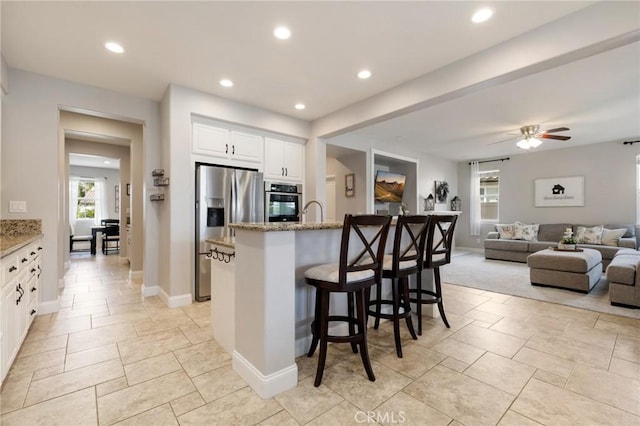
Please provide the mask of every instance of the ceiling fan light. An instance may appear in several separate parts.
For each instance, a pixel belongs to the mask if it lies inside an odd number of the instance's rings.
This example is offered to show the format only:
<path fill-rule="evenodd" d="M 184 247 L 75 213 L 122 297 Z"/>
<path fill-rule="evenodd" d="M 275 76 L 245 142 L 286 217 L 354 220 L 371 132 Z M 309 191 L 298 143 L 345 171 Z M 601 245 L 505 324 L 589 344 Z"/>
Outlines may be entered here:
<path fill-rule="evenodd" d="M 529 140 L 525 139 L 522 139 L 518 141 L 516 145 L 520 148 L 526 150 L 530 149 L 531 147 Z"/>
<path fill-rule="evenodd" d="M 536 148 L 542 144 L 542 142 L 540 139 L 536 138 L 530 138 L 529 141 L 529 146 L 532 148 Z"/>

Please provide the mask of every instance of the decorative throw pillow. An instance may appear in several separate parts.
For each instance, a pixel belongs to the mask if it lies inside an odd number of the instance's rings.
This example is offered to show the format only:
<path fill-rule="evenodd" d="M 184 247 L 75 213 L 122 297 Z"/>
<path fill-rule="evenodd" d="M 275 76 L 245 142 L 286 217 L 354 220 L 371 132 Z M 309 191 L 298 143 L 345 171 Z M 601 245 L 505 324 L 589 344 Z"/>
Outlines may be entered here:
<path fill-rule="evenodd" d="M 603 245 L 612 246 L 619 246 L 619 239 L 626 233 L 627 229 L 625 228 L 615 229 L 611 230 L 604 228 L 603 230 L 601 242 Z"/>
<path fill-rule="evenodd" d="M 514 222 L 514 239 L 529 241 L 536 241 L 539 228 L 539 224 L 525 224 L 518 222 Z"/>
<path fill-rule="evenodd" d="M 602 244 L 602 236 L 604 227 L 601 225 L 597 226 L 591 227 L 586 227 L 578 226 L 576 233 L 576 239 L 578 243 L 587 244 L 595 244 L 597 245 Z"/>
<path fill-rule="evenodd" d="M 509 240 L 514 239 L 514 224 L 498 224 L 497 223 L 496 228 L 499 233 L 499 238 L 505 240 Z"/>

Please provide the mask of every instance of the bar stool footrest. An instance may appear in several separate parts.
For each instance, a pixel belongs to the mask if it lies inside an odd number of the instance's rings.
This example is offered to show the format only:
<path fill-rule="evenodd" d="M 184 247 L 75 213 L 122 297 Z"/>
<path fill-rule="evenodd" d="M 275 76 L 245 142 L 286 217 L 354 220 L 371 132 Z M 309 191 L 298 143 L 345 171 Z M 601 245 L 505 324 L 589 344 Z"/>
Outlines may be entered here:
<path fill-rule="evenodd" d="M 438 303 L 442 301 L 442 295 L 432 291 L 428 290 L 423 290 L 425 289 L 420 290 L 419 295 L 417 289 L 410 289 L 409 294 L 415 294 L 416 296 L 415 298 L 411 298 L 408 300 L 412 303 L 429 304 L 434 304 Z M 430 298 L 425 299 L 421 296 L 427 296 Z"/>

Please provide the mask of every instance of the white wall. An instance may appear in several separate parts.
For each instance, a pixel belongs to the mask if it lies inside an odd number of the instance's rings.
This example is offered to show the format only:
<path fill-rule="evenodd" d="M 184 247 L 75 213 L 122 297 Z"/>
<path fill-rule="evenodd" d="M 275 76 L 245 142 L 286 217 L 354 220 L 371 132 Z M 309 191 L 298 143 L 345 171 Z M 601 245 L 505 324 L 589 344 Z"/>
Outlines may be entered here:
<path fill-rule="evenodd" d="M 608 142 L 593 145 L 570 147 L 559 150 L 530 152 L 511 156 L 509 161 L 482 164 L 487 168 L 500 170 L 500 190 L 499 223 L 512 223 L 516 221 L 532 223 L 551 223 L 562 222 L 580 224 L 597 224 L 636 223 L 636 157 L 640 152 L 640 145 L 624 145 L 619 142 Z M 561 177 L 567 176 L 585 176 L 585 200 L 584 207 L 534 207 L 534 180 L 538 178 Z M 489 224 L 483 225 L 481 237 L 470 237 L 469 232 L 469 181 L 470 167 L 467 162 L 459 162 L 458 167 L 458 178 L 463 212 L 458 223 L 456 233 L 456 246 L 461 247 L 482 247 L 482 240 L 493 226 Z"/>
<path fill-rule="evenodd" d="M 360 214 L 365 213 L 367 208 L 366 189 L 366 182 L 368 177 L 366 171 L 366 154 L 363 152 L 352 154 L 338 158 L 327 158 L 326 170 L 328 175 L 334 175 L 336 184 L 335 199 L 335 217 L 337 221 L 341 221 L 346 213 L 355 214 Z M 354 197 L 345 197 L 345 175 L 354 173 L 355 177 L 354 192 Z"/>
<path fill-rule="evenodd" d="M 67 234 L 60 197 L 65 190 L 64 134 L 60 135 L 59 108 L 75 108 L 129 121 L 134 120 L 144 124 L 144 151 L 139 158 L 133 159 L 139 167 L 139 176 L 133 176 L 133 182 L 140 194 L 144 193 L 144 187 L 153 184 L 147 164 L 155 164 L 159 137 L 159 104 L 155 102 L 15 69 L 9 68 L 10 93 L 3 98 L 2 154 L 2 191 L 0 205 L 0 214 L 3 218 L 16 219 L 42 219 L 44 240 L 42 299 L 45 310 L 57 310 L 58 280 L 62 278 L 65 243 L 61 242 Z M 144 282 L 157 282 L 159 259 L 157 255 L 158 224 L 152 215 L 144 217 L 145 231 L 142 230 L 142 216 L 139 229 L 144 235 Z M 9 200 L 27 200 L 28 211 L 24 214 L 8 212 Z M 144 197 L 140 197 L 140 209 L 144 211 Z"/>

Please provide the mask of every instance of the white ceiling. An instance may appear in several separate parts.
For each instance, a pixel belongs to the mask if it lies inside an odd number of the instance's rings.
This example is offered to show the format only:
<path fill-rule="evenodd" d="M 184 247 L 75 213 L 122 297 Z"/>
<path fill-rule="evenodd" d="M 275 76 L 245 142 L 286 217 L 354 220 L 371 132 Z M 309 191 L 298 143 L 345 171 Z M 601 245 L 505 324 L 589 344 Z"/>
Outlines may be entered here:
<path fill-rule="evenodd" d="M 473 11 L 483 3 L 473 1 L 371 2 L 184 2 L 12 2 L 2 1 L 2 53 L 9 66 L 159 101 L 170 82 L 303 119 L 314 120 L 489 48 L 589 6 L 595 2 L 557 1 L 488 2 L 497 12 L 486 24 L 475 25 L 469 19 Z M 589 143 L 640 137 L 640 105 L 640 48 L 635 44 L 533 75 L 354 132 L 341 138 L 367 138 L 411 145 L 413 149 L 454 159 L 485 158 L 516 152 L 511 143 L 490 145 L 525 124 L 540 124 L 544 127 L 570 126 L 571 143 Z M 270 35 L 275 25 L 286 24 L 292 29 L 292 38 L 284 42 Z M 110 39 L 122 43 L 126 51 L 119 56 L 105 50 L 102 45 Z M 362 68 L 370 68 L 374 75 L 369 80 L 358 80 L 354 75 Z M 217 84 L 220 78 L 231 78 L 236 86 L 227 90 Z M 295 102 L 304 102 L 308 108 L 302 112 L 293 109 Z M 540 149 L 558 146 L 562 143 L 547 141 Z"/>
<path fill-rule="evenodd" d="M 69 153 L 69 165 L 74 166 L 91 167 L 95 168 L 118 169 L 120 168 L 120 160 L 117 158 L 106 157 L 94 155 L 83 154 L 73 153 Z"/>

